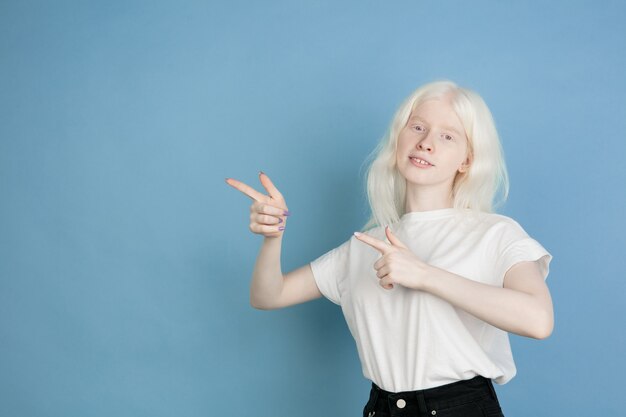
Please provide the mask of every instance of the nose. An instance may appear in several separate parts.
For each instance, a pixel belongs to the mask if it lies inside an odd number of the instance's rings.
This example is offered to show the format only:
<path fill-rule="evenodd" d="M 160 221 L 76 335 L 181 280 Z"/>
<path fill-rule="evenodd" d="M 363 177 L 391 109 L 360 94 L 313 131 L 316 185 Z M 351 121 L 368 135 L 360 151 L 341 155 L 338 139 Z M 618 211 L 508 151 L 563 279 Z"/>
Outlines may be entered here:
<path fill-rule="evenodd" d="M 432 152 L 433 148 L 433 145 L 431 139 L 431 135 L 429 132 L 423 139 L 418 142 L 417 147 L 419 149 L 428 152 Z"/>

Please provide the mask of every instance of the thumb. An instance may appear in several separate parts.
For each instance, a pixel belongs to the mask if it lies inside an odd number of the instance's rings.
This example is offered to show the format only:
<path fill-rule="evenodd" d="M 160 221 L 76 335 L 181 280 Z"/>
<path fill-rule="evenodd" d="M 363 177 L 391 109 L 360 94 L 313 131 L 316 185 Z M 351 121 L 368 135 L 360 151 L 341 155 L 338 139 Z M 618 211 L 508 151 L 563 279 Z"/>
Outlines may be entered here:
<path fill-rule="evenodd" d="M 408 249 L 407 246 L 396 237 L 388 226 L 386 226 L 385 229 L 386 235 L 392 245 L 403 248 Z"/>

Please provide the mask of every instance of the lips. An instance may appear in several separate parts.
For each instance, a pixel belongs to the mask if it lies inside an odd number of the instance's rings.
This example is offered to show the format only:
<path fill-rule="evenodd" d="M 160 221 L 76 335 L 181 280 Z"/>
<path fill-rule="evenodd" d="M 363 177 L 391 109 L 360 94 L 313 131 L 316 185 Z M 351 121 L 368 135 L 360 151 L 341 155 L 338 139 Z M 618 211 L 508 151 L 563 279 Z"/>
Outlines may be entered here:
<path fill-rule="evenodd" d="M 410 156 L 409 158 L 415 163 L 424 166 L 434 166 L 431 162 L 423 158 L 415 156 Z M 425 162 L 426 164 L 422 163 Z"/>

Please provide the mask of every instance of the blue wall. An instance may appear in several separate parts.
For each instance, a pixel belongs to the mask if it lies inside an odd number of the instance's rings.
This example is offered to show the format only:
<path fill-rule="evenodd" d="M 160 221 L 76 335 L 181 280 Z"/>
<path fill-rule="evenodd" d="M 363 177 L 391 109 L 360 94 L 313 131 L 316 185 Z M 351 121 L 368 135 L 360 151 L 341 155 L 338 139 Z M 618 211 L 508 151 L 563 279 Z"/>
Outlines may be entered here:
<path fill-rule="evenodd" d="M 224 177 L 234 177 L 262 190 L 256 173 L 264 169 L 283 193 L 293 214 L 283 241 L 282 271 L 286 272 L 308 262 L 347 239 L 367 219 L 361 164 L 384 132 L 398 104 L 419 84 L 445 77 L 480 92 L 491 108 L 501 135 L 511 179 L 511 196 L 501 212 L 515 218 L 554 255 L 548 280 L 555 306 L 556 328 L 545 342 L 511 336 L 519 374 L 508 384 L 496 387 L 507 416 L 561 416 L 616 415 L 623 411 L 622 377 L 626 372 L 624 318 L 625 227 L 623 223 L 626 137 L 625 27 L 626 5 L 618 1 L 478 2 L 425 1 L 212 2 L 116 1 L 86 2 L 2 1 L 0 14 L 0 416 L 359 416 L 370 389 L 362 376 L 356 349 L 339 308 L 323 299 L 275 311 L 257 311 L 249 305 L 250 277 L 262 238 L 248 231 L 249 199 L 224 183 Z"/>

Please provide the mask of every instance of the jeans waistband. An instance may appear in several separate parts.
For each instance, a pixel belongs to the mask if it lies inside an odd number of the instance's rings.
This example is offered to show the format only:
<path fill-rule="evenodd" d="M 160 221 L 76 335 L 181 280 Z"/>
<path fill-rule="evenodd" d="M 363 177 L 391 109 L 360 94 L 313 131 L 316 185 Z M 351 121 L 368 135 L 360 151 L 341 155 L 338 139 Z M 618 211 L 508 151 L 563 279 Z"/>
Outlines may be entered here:
<path fill-rule="evenodd" d="M 435 409 L 455 406 L 490 396 L 497 400 L 496 394 L 492 384 L 491 380 L 482 376 L 477 376 L 473 378 L 422 390 L 397 392 L 396 393 L 383 390 L 372 382 L 372 387 L 370 400 L 373 405 L 377 403 L 383 406 L 395 404 L 401 399 L 405 405 L 413 405 L 423 413 L 428 409 Z"/>

